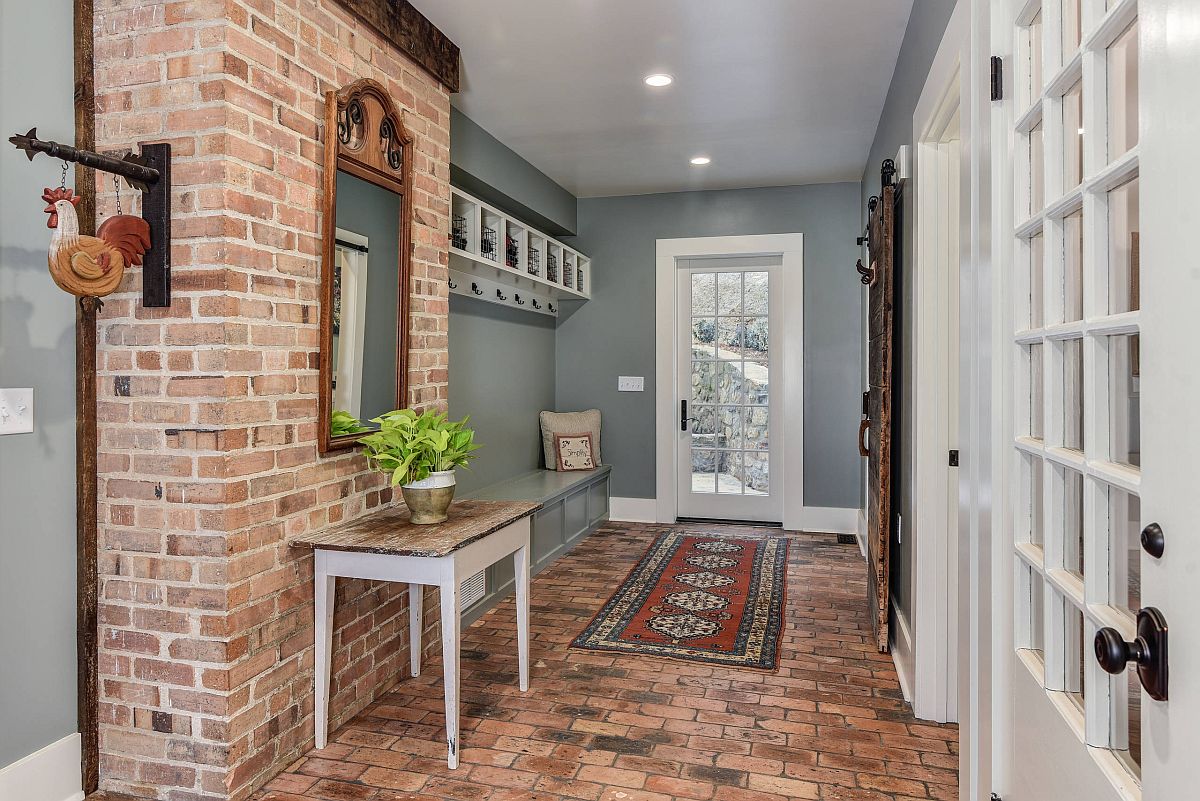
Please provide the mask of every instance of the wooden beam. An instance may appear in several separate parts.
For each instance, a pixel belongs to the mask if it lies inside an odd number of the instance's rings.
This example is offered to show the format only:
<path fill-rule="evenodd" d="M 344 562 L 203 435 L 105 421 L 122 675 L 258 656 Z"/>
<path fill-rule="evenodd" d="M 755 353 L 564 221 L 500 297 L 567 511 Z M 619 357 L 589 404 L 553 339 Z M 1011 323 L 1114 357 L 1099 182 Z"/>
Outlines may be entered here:
<path fill-rule="evenodd" d="M 77 514 L 77 694 L 78 724 L 82 739 L 81 754 L 82 786 L 85 794 L 96 792 L 99 781 L 98 686 L 97 430 L 96 370 L 97 312 L 101 302 L 94 298 L 82 298 L 78 300 L 76 320 L 76 492 Z M 74 106 L 76 147 L 95 150 L 95 110 L 93 0 L 73 0 L 74 24 Z M 78 207 L 80 235 L 95 234 L 96 198 L 94 172 L 76 164 L 74 176 L 75 189 L 81 200 Z"/>
<path fill-rule="evenodd" d="M 435 77 L 452 93 L 460 91 L 460 48 L 406 0 L 336 0 L 395 45 L 400 50 Z"/>

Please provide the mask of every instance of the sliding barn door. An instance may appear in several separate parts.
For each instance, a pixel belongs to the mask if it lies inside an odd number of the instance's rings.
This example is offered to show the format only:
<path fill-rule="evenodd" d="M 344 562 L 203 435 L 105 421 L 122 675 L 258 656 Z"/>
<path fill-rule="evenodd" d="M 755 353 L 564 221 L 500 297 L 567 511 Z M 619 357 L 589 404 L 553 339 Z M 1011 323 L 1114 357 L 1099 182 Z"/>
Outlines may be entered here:
<path fill-rule="evenodd" d="M 892 448 L 893 338 L 895 186 L 884 186 L 879 199 L 874 199 L 870 207 L 868 242 L 871 264 L 864 277 L 869 287 L 869 388 L 864 425 L 867 441 L 859 443 L 868 459 L 867 542 L 868 576 L 868 599 L 877 646 L 882 652 L 888 649 L 889 580 L 889 543 L 892 484 Z"/>

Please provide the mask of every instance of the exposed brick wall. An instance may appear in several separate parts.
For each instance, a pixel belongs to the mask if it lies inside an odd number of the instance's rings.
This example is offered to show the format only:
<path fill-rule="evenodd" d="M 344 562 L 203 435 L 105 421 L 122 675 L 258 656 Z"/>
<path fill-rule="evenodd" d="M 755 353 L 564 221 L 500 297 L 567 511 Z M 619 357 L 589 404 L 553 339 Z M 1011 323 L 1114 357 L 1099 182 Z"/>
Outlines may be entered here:
<path fill-rule="evenodd" d="M 356 454 L 319 458 L 316 443 L 321 147 L 324 92 L 368 76 L 388 86 L 415 141 L 410 396 L 413 407 L 444 407 L 447 395 L 446 237 L 449 208 L 449 96 L 440 85 L 331 0 L 96 0 L 98 147 L 114 151 L 146 141 L 169 141 L 173 147 L 173 305 L 165 310 L 140 308 L 140 275 L 134 270 L 102 310 L 100 357 L 101 786 L 149 799 L 243 798 L 296 757 L 312 737 L 312 559 L 285 546 L 288 536 L 393 503 L 392 493 Z M 399 587 L 350 581 L 339 586 L 331 709 L 335 726 L 407 671 L 406 601 Z M 115 211 L 111 186 L 99 200 L 102 216 Z M 432 649 L 436 603 L 431 603 L 426 643 Z M 136 209 L 138 199 L 124 187 L 123 206 Z"/>

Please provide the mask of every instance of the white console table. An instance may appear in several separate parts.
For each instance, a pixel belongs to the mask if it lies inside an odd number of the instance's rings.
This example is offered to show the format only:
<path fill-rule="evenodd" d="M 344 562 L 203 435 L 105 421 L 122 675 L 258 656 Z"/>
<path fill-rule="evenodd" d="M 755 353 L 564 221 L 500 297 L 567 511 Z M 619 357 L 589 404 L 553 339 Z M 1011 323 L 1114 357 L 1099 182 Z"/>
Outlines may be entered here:
<path fill-rule="evenodd" d="M 528 597 L 530 537 L 530 517 L 541 507 L 540 503 L 467 500 L 452 503 L 447 522 L 433 525 L 411 525 L 406 507 L 395 507 L 345 524 L 295 538 L 290 545 L 314 549 L 315 645 L 315 736 L 317 749 L 326 747 L 328 732 L 328 711 L 335 587 L 337 577 L 403 582 L 409 584 L 411 671 L 415 677 L 421 672 L 422 585 L 438 585 L 440 597 L 448 767 L 457 769 L 459 748 L 459 700 L 461 611 L 458 592 L 462 581 L 506 557 L 513 556 L 515 567 L 520 690 L 529 689 Z"/>

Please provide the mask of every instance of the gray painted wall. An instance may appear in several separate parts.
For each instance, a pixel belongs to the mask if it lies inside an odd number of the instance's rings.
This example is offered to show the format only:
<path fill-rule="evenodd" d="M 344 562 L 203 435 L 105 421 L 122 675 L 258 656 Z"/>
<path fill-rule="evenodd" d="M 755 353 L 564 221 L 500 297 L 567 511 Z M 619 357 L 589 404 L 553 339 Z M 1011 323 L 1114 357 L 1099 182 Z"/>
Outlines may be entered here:
<path fill-rule="evenodd" d="M 400 223 L 400 195 L 339 170 L 337 177 L 336 226 L 368 238 L 366 314 L 360 412 L 363 420 L 368 420 L 396 408 L 396 333 Z M 343 298 L 343 314 L 347 299 Z"/>
<path fill-rule="evenodd" d="M 553 235 L 569 235 L 576 231 L 577 213 L 575 196 L 555 182 L 456 109 L 451 110 L 451 181 L 464 190 L 507 211 L 531 225 Z"/>
<path fill-rule="evenodd" d="M 450 301 L 449 340 L 449 409 L 455 419 L 469 414 L 482 447 L 469 470 L 458 471 L 459 491 L 463 493 L 543 467 L 538 412 L 555 409 L 555 358 L 556 338 L 553 318 L 452 294 Z M 452 110 L 451 130 L 452 181 L 459 187 L 550 233 L 571 234 L 576 227 L 576 198 L 457 110 Z"/>
<path fill-rule="evenodd" d="M 32 163 L 5 142 L 0 151 L 0 387 L 34 387 L 36 433 L 0 437 L 0 644 L 0 768 L 76 731 L 74 403 L 74 300 L 53 285 L 45 265 L 49 234 L 40 196 L 44 186 L 58 184 L 59 164 L 43 157 Z M 69 41 L 73 23 L 71 0 L 47 0 L 34 4 L 0 3 L 0 129 L 5 135 L 37 125 L 41 137 L 66 142 L 73 141 L 72 61 L 62 43 Z M 31 78 L 30 65 L 37 64 L 36 79 Z"/>
<path fill-rule="evenodd" d="M 880 190 L 880 165 L 885 158 L 893 158 L 902 144 L 913 144 L 913 114 L 955 4 L 957 0 L 920 0 L 914 4 L 884 108 L 871 149 L 863 179 L 860 205 L 861 225 L 866 223 L 866 200 Z M 902 611 L 911 609 L 911 575 L 913 531 L 898 542 L 893 521 L 891 556 L 891 582 L 894 602 Z M 903 232 L 904 262 L 901 277 L 902 300 L 898 316 L 904 326 L 912 319 L 913 299 L 913 282 L 911 272 L 914 256 L 914 193 L 908 190 L 903 196 Z M 902 403 L 900 411 L 900 441 L 893 446 L 898 447 L 901 464 L 911 464 L 913 432 L 912 404 Z M 902 394 L 911 384 L 913 361 L 910 330 L 902 338 L 898 366 Z M 894 475 L 902 496 L 899 512 L 905 521 L 913 520 L 911 505 L 911 476 L 902 471 Z"/>
<path fill-rule="evenodd" d="M 592 300 L 567 311 L 558 326 L 557 406 L 562 410 L 600 407 L 604 417 L 604 461 L 613 465 L 612 492 L 613 496 L 649 498 L 655 495 L 654 410 L 655 241 L 660 238 L 799 232 L 805 234 L 805 443 L 804 497 L 806 505 L 849 508 L 858 507 L 859 457 L 854 443 L 861 408 L 859 371 L 861 310 L 854 266 L 861 190 L 857 182 L 791 187 L 661 194 L 579 200 L 579 248 L 593 258 L 597 267 Z M 617 375 L 645 375 L 648 389 L 642 393 L 617 393 Z"/>
<path fill-rule="evenodd" d="M 465 493 L 543 466 L 538 411 L 555 409 L 555 334 L 553 318 L 453 294 L 450 299 L 450 384 L 449 409 L 455 419 L 468 414 L 482 446 L 469 470 L 458 471 L 459 492 Z"/>

